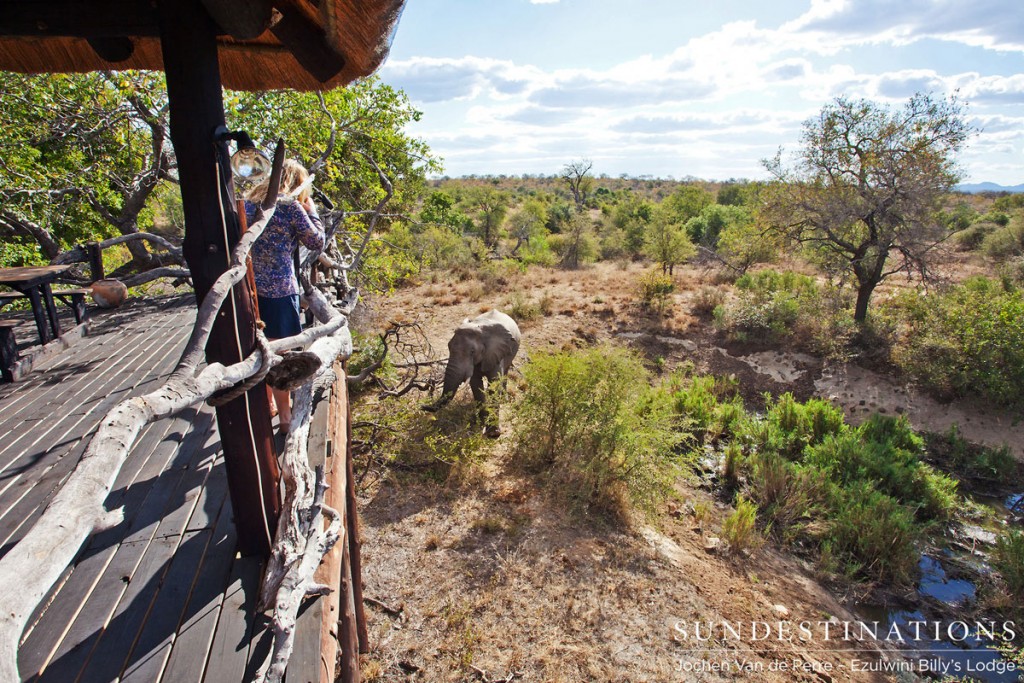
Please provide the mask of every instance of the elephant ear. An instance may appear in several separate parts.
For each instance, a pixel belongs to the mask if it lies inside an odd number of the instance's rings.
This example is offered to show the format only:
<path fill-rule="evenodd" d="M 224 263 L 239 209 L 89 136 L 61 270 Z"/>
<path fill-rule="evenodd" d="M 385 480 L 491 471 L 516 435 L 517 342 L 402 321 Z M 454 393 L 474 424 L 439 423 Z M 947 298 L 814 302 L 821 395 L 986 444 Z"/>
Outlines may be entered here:
<path fill-rule="evenodd" d="M 482 332 L 479 327 L 466 325 L 458 328 L 448 345 L 450 359 L 457 359 L 461 362 L 475 365 L 481 361 L 485 348 Z"/>

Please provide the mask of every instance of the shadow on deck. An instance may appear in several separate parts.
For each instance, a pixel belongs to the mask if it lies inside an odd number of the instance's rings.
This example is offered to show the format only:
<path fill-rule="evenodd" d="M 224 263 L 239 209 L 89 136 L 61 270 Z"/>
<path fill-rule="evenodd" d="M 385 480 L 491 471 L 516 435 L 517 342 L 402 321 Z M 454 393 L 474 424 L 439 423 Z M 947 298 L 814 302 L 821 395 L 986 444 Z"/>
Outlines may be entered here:
<path fill-rule="evenodd" d="M 95 683 L 109 681 L 250 681 L 272 644 L 264 616 L 253 613 L 263 561 L 235 556 L 236 539 L 224 465 L 212 408 L 200 406 L 152 424 L 141 432 L 106 502 L 108 509 L 124 507 L 124 521 L 114 528 L 93 535 L 32 618 L 19 651 L 19 666 L 24 680 Z M 48 361 L 20 383 L 0 386 L 0 554 L 5 555 L 32 525 L 77 464 L 100 420 L 119 400 L 155 389 L 174 367 L 194 322 L 195 310 L 191 295 L 141 302 L 94 321 L 90 335 Z"/>

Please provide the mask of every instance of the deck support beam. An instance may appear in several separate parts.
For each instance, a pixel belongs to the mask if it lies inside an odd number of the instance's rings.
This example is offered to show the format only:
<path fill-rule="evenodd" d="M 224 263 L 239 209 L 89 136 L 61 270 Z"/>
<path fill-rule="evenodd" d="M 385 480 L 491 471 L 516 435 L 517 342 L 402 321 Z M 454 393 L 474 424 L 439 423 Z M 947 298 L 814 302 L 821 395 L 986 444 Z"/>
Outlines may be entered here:
<path fill-rule="evenodd" d="M 158 5 L 162 51 L 170 106 L 170 132 L 177 159 L 186 228 L 183 249 L 200 305 L 216 278 L 228 268 L 231 251 L 240 238 L 240 226 L 235 205 L 225 145 L 215 143 L 214 131 L 225 124 L 216 37 L 219 29 L 199 0 L 159 0 Z M 245 555 L 269 555 L 280 507 L 279 477 L 266 389 L 262 383 L 244 395 L 217 409 L 217 421 L 223 447 L 240 551 Z M 232 365 L 255 349 L 255 322 L 247 283 L 243 279 L 221 310 L 206 348 L 207 361 Z"/>

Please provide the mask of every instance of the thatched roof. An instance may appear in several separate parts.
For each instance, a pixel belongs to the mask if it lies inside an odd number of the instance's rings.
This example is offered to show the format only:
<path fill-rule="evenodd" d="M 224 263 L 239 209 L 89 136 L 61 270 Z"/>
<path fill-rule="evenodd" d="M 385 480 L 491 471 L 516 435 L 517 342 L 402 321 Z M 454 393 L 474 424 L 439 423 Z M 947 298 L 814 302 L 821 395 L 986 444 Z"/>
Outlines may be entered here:
<path fill-rule="evenodd" d="M 217 40 L 223 86 L 239 90 L 264 90 L 288 88 L 300 90 L 331 89 L 372 73 L 385 58 L 405 0 L 202 0 L 225 33 Z M 118 0 L 72 0 L 68 3 L 18 1 L 12 16 L 0 12 L 0 70 L 28 73 L 139 69 L 164 70 L 155 3 Z M 247 17 L 239 18 L 235 10 L 242 8 Z M 246 32 L 256 36 L 245 40 Z"/>

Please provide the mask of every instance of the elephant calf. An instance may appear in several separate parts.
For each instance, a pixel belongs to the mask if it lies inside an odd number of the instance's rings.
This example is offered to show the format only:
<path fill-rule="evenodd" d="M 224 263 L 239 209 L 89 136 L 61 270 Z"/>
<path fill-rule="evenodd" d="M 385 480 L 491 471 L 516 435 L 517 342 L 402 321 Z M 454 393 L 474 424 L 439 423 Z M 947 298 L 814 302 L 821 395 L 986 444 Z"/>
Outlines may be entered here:
<path fill-rule="evenodd" d="M 454 396 L 460 386 L 468 379 L 475 399 L 480 405 L 480 415 L 486 425 L 487 435 L 496 438 L 500 433 L 496 418 L 490 422 L 486 406 L 483 379 L 487 378 L 488 382 L 503 381 L 518 351 L 521 337 L 519 328 L 512 318 L 498 310 L 491 310 L 473 319 L 467 319 L 457 328 L 448 344 L 449 358 L 445 373 L 442 393 L 438 401 L 423 408 L 432 413 L 447 404 Z"/>

